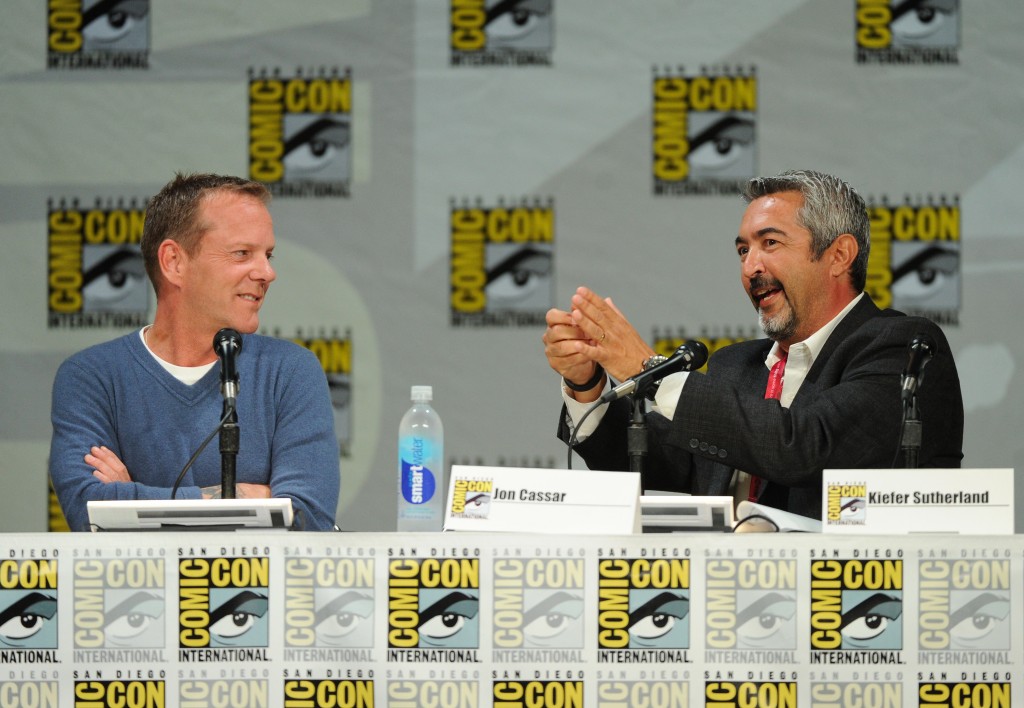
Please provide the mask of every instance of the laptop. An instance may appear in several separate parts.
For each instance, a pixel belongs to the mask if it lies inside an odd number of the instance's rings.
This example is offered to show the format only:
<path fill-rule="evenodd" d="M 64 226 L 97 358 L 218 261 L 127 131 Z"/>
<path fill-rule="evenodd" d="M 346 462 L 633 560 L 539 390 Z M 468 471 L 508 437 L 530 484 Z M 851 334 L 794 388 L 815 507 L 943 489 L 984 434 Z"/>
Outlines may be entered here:
<path fill-rule="evenodd" d="M 291 500 L 287 498 L 264 499 L 226 499 L 208 500 L 192 499 L 170 500 L 123 500 L 86 502 L 91 531 L 196 530 L 210 530 L 225 531 L 252 528 L 289 530 L 294 520 Z"/>

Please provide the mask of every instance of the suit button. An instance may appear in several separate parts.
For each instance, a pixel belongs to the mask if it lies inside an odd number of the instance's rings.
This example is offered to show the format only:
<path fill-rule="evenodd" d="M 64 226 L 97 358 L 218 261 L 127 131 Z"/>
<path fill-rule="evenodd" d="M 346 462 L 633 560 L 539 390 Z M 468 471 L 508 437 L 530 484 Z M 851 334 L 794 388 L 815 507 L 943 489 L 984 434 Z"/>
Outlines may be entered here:
<path fill-rule="evenodd" d="M 712 455 L 716 455 L 718 451 L 718 447 L 714 445 L 710 445 L 708 449 L 708 452 Z"/>
<path fill-rule="evenodd" d="M 719 449 L 718 453 L 718 457 L 723 459 L 727 457 L 727 451 L 724 449 Z"/>
<path fill-rule="evenodd" d="M 689 445 L 692 449 L 696 449 L 698 447 L 699 443 L 698 439 L 694 438 L 689 440 Z"/>
<path fill-rule="evenodd" d="M 708 449 L 708 443 L 706 442 L 701 442 L 699 447 L 702 452 L 706 452 Z"/>

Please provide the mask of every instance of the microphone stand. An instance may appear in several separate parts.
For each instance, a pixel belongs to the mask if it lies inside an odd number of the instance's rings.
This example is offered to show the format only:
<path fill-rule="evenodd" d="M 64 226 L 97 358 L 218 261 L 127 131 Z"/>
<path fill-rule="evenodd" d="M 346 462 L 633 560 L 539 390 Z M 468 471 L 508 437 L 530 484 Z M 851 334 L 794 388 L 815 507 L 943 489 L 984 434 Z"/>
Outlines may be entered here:
<path fill-rule="evenodd" d="M 645 386 L 638 386 L 631 396 L 632 404 L 632 421 L 627 430 L 627 450 L 629 462 L 629 471 L 643 474 L 649 447 L 649 442 L 646 418 L 646 394 L 649 389 L 650 382 Z"/>
<path fill-rule="evenodd" d="M 916 394 L 911 394 L 908 400 L 904 400 L 904 419 L 902 424 L 901 445 L 904 455 L 905 468 L 912 469 L 917 468 L 922 441 L 922 423 L 918 416 Z"/>
<path fill-rule="evenodd" d="M 236 499 L 236 459 L 239 451 L 240 431 L 237 421 L 237 416 L 233 391 L 231 396 L 225 396 L 222 418 L 226 419 L 220 430 L 219 439 L 221 461 L 222 499 Z"/>

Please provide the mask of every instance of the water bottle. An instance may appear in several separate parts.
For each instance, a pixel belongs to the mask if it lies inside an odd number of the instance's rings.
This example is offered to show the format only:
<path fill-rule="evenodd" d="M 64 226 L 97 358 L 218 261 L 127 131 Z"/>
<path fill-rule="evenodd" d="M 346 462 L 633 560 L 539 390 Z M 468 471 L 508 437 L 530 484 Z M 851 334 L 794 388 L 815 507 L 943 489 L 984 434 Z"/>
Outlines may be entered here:
<path fill-rule="evenodd" d="M 444 469 L 443 426 L 439 416 L 431 406 L 432 386 L 411 386 L 412 407 L 402 417 L 399 430 L 398 504 L 397 531 L 441 531 L 446 491 Z"/>

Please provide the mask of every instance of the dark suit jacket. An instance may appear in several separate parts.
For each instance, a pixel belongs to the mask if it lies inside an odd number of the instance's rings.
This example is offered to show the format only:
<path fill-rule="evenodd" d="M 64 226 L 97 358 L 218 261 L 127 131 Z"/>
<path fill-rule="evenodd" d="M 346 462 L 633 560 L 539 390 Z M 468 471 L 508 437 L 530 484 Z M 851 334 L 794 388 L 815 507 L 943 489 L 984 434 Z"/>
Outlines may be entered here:
<path fill-rule="evenodd" d="M 959 467 L 962 459 L 963 406 L 957 370 L 944 334 L 932 321 L 888 310 L 880 311 L 866 295 L 841 321 L 814 362 L 789 409 L 763 397 L 769 373 L 764 361 L 773 343 L 767 339 L 742 342 L 720 349 L 711 356 L 706 374 L 689 374 L 672 421 L 653 412 L 647 416 L 649 447 L 642 483 L 644 488 L 708 495 L 727 495 L 734 469 L 742 469 L 766 480 L 758 502 L 813 518 L 821 518 L 822 469 L 906 467 L 899 445 L 902 424 L 901 375 L 908 362 L 908 344 L 920 331 L 932 335 L 938 350 L 926 367 L 917 392 L 917 409 L 924 433 L 917 467 Z M 612 403 L 594 434 L 575 447 L 590 469 L 629 470 L 626 429 L 631 421 L 632 405 L 625 397 Z M 571 434 L 564 407 L 558 435 L 567 442 Z"/>

